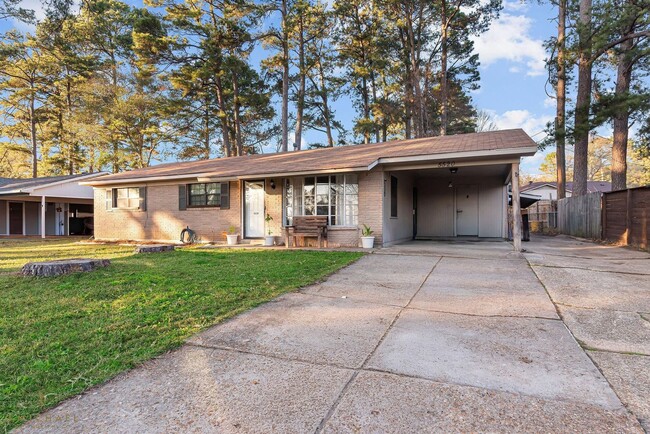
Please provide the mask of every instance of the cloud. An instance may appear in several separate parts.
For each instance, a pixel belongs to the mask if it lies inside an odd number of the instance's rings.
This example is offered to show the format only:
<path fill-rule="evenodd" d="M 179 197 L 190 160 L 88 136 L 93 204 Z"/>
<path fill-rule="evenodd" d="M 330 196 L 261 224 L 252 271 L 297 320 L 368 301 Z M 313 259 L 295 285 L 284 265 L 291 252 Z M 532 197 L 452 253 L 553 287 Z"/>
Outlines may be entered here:
<path fill-rule="evenodd" d="M 524 11 L 528 10 L 528 4 L 521 0 L 517 0 L 509 1 L 507 0 L 503 2 L 503 9 L 507 11 L 507 10 L 514 11 Z"/>
<path fill-rule="evenodd" d="M 474 39 L 475 48 L 478 53 L 482 66 L 487 67 L 499 61 L 507 61 L 515 64 L 514 67 L 521 66 L 528 76 L 537 76 L 545 74 L 545 60 L 546 54 L 542 40 L 532 38 L 529 33 L 533 24 L 532 19 L 523 15 L 515 15 L 507 13 L 503 13 L 500 18 L 492 23 L 488 31 Z"/>
<path fill-rule="evenodd" d="M 539 140 L 543 138 L 543 131 L 545 128 L 547 123 L 553 120 L 553 117 L 549 115 L 541 115 L 537 116 L 527 110 L 510 110 L 498 115 L 494 110 L 487 110 L 493 117 L 496 124 L 499 129 L 507 129 L 522 128 L 535 140 Z"/>

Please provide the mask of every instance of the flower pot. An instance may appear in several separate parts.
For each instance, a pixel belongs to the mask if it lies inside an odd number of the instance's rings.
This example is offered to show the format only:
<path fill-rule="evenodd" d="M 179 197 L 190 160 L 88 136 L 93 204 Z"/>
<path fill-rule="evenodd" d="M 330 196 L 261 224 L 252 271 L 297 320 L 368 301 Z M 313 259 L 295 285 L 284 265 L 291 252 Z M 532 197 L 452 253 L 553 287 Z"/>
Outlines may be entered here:
<path fill-rule="evenodd" d="M 238 242 L 238 234 L 228 234 L 226 235 L 227 239 L 227 245 L 236 245 Z"/>
<path fill-rule="evenodd" d="M 362 247 L 368 249 L 372 249 L 374 246 L 375 237 L 373 236 L 362 236 L 361 239 Z"/>
<path fill-rule="evenodd" d="M 264 246 L 272 246 L 274 245 L 275 237 L 273 236 L 265 236 L 264 239 Z"/>

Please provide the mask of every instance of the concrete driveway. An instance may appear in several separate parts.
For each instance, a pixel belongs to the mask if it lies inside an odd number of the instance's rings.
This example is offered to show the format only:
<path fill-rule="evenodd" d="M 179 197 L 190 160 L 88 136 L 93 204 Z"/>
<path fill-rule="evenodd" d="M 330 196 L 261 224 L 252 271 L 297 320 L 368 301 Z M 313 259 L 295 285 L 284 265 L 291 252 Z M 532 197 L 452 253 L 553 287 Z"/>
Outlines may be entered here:
<path fill-rule="evenodd" d="M 604 319 L 616 308 L 640 306 L 642 295 L 633 286 L 647 286 L 647 278 L 629 271 L 633 281 L 620 287 L 631 299 L 626 302 L 601 289 L 589 306 L 575 303 L 592 297 L 585 285 L 622 273 L 613 259 L 592 262 L 584 251 L 559 257 L 555 238 L 526 244 L 532 252 L 525 257 L 513 253 L 509 244 L 502 242 L 462 243 L 407 243 L 365 257 L 324 282 L 281 297 L 192 338 L 186 345 L 61 405 L 18 429 L 22 432 L 164 432 L 180 430 L 194 432 L 461 432 L 473 431 L 532 432 L 642 432 L 637 419 L 630 414 L 592 359 L 607 373 L 615 352 L 637 344 L 647 336 L 640 332 L 628 340 L 619 341 L 616 334 L 582 311 L 604 309 Z M 592 346 L 604 345 L 609 352 L 592 351 L 585 353 L 558 315 L 558 309 L 578 338 Z M 631 314 L 623 323 L 631 329 L 640 326 Z M 635 391 L 619 395 L 632 403 Z M 627 363 L 647 366 L 647 358 Z M 549 294 L 568 304 L 554 304 Z"/>

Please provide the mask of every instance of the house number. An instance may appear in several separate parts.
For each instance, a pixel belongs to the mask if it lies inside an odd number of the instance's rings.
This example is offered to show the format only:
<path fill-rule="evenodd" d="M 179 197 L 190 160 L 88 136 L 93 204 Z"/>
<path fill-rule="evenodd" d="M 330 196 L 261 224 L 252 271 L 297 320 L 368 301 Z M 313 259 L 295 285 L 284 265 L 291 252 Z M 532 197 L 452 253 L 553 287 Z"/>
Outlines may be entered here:
<path fill-rule="evenodd" d="M 440 168 L 453 167 L 457 164 L 456 163 L 455 161 L 445 161 L 441 162 L 438 162 L 438 167 Z"/>

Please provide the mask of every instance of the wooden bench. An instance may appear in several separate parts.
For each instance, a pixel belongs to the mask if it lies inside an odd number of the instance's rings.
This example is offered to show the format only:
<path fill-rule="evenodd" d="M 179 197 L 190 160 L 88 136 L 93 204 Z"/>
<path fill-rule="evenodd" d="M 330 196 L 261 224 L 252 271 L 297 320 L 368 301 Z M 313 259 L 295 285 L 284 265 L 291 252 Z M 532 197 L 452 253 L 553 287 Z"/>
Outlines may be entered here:
<path fill-rule="evenodd" d="M 327 233 L 327 226 L 328 216 L 295 216 L 293 219 L 293 225 L 285 227 L 285 244 L 287 248 L 289 248 L 291 239 L 293 238 L 294 246 L 297 246 L 296 237 L 299 237 L 303 239 L 303 247 L 305 237 L 313 237 L 318 238 L 318 245 L 320 249 L 322 246 L 323 239 L 326 239 Z"/>

